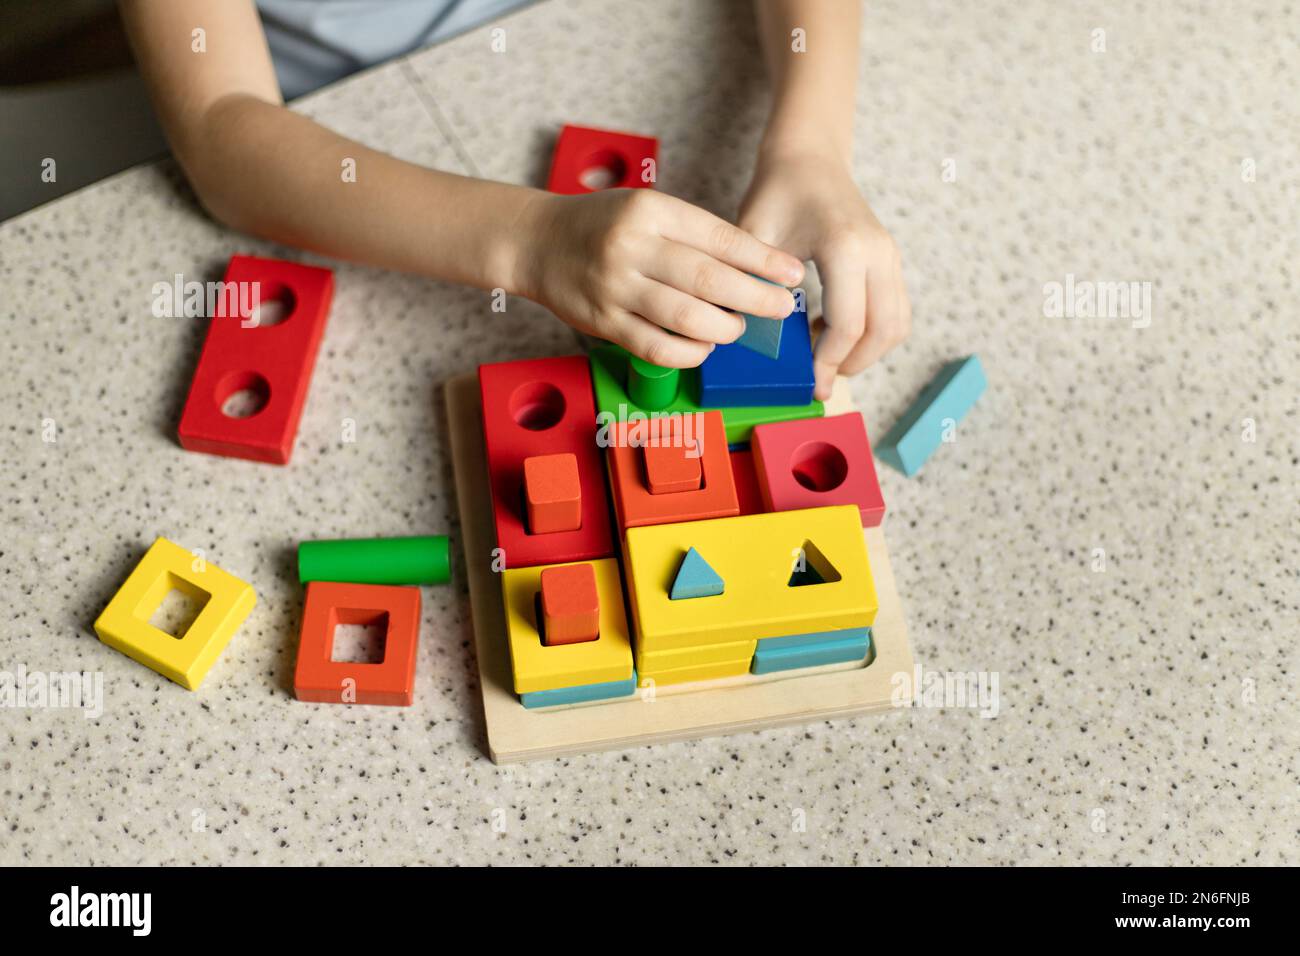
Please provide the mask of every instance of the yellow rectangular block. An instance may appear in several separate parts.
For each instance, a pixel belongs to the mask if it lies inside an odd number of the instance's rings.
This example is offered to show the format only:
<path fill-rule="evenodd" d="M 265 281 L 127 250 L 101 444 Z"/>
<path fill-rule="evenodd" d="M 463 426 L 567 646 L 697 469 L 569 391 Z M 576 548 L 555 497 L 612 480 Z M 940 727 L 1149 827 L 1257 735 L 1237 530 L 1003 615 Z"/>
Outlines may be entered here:
<path fill-rule="evenodd" d="M 256 602 L 256 593 L 248 584 L 176 544 L 161 537 L 154 542 L 93 625 L 101 641 L 189 690 L 196 690 Z M 184 634 L 178 638 L 150 624 L 149 619 L 171 589 L 177 589 L 204 606 Z"/>
<path fill-rule="evenodd" d="M 748 674 L 751 664 L 749 659 L 742 660 L 690 667 L 651 671 L 646 673 L 638 672 L 638 684 L 641 689 L 651 686 L 663 686 L 688 682 L 710 680 Z"/>
<path fill-rule="evenodd" d="M 667 670 L 733 662 L 740 660 L 751 661 L 756 651 L 757 639 L 748 641 L 703 645 L 675 650 L 648 651 L 638 645 L 635 649 L 636 668 L 639 674 L 654 670 Z"/>
<path fill-rule="evenodd" d="M 599 600 L 599 638 L 594 641 L 552 646 L 543 645 L 536 618 L 535 597 L 540 591 L 540 576 L 546 566 L 509 569 L 502 573 L 502 586 L 515 692 L 520 694 L 588 684 L 627 680 L 632 676 L 633 658 L 617 558 L 608 558 L 572 564 L 591 564 L 594 569 Z"/>
<path fill-rule="evenodd" d="M 630 596 L 639 647 L 643 653 L 688 648 L 694 646 L 870 626 L 875 620 L 877 600 L 858 507 L 847 505 L 632 528 L 627 531 L 626 549 Z M 723 595 L 671 601 L 669 592 L 680 562 L 693 546 L 724 580 Z M 803 566 L 813 570 L 824 583 L 791 586 L 792 575 Z"/>

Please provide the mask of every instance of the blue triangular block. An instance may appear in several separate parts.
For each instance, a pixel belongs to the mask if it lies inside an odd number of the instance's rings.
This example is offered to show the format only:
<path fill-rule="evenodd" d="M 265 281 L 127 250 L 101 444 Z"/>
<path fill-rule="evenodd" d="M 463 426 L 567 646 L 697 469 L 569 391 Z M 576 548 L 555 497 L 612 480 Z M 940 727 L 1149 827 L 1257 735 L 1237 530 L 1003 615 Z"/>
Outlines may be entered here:
<path fill-rule="evenodd" d="M 693 546 L 688 551 L 681 564 L 673 583 L 670 593 L 670 599 L 675 600 L 721 595 L 724 591 L 724 581 Z"/>

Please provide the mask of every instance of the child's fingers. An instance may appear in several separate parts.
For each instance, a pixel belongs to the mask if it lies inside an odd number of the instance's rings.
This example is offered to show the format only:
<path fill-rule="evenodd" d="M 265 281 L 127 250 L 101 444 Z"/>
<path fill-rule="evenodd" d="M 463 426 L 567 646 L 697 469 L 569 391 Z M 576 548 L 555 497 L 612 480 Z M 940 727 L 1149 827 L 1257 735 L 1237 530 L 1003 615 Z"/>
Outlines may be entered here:
<path fill-rule="evenodd" d="M 895 271 L 884 275 L 869 274 L 867 292 L 868 313 L 865 333 L 841 367 L 842 374 L 853 375 L 872 365 L 904 340 L 910 332 L 911 318 L 911 306 L 901 274 Z"/>
<path fill-rule="evenodd" d="M 818 339 L 814 353 L 815 397 L 823 401 L 829 398 L 836 374 L 862 338 L 865 328 L 867 301 L 867 277 L 865 263 L 853 257 L 846 257 L 823 268 L 819 262 L 819 270 L 823 279 L 824 332 Z"/>
<path fill-rule="evenodd" d="M 647 280 L 634 306 L 638 314 L 660 326 L 693 340 L 721 344 L 735 341 L 744 331 L 743 319 L 669 285 Z"/>
<path fill-rule="evenodd" d="M 713 350 L 712 344 L 669 333 L 645 318 L 631 313 L 625 313 L 613 323 L 609 337 L 634 355 L 654 365 L 672 368 L 691 368 L 699 366 Z"/>
<path fill-rule="evenodd" d="M 690 246 L 666 241 L 660 252 L 643 274 L 704 302 L 729 310 L 767 317 L 783 319 L 794 310 L 794 296 L 785 287 L 763 281 L 740 271 Z"/>
<path fill-rule="evenodd" d="M 664 217 L 659 233 L 665 238 L 694 248 L 739 270 L 759 276 L 779 285 L 792 286 L 803 280 L 804 265 L 795 257 L 763 242 L 728 222 L 696 206 L 679 201 L 674 204 L 670 214 Z"/>

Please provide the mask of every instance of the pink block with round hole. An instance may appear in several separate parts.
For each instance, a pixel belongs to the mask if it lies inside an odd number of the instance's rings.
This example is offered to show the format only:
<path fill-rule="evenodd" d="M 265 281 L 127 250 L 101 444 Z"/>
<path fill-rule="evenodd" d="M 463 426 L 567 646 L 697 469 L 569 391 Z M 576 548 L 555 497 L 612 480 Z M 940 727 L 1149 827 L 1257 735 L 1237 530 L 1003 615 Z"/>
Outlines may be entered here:
<path fill-rule="evenodd" d="M 823 418 L 761 424 L 753 429 L 751 447 L 764 506 L 768 511 L 784 511 L 835 505 L 853 504 L 859 507 L 864 528 L 878 526 L 883 520 L 885 507 L 863 418 L 858 412 Z"/>

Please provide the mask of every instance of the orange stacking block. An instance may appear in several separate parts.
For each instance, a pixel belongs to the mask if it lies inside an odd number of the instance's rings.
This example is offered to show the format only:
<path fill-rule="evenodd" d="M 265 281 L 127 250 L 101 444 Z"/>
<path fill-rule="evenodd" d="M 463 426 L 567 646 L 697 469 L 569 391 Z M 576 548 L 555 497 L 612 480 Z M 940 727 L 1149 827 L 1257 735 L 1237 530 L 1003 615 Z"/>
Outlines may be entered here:
<path fill-rule="evenodd" d="M 650 494 L 657 495 L 700 490 L 702 479 L 700 456 L 688 454 L 688 449 L 681 447 L 654 446 L 644 448 L 644 460 Z"/>
<path fill-rule="evenodd" d="M 530 534 L 541 534 L 579 530 L 581 526 L 581 489 L 576 456 L 570 452 L 550 455 L 527 457 L 524 462 L 524 483 L 528 524 Z"/>
<path fill-rule="evenodd" d="M 594 568 L 590 563 L 584 563 L 544 568 L 540 576 L 540 596 L 543 644 L 550 646 L 596 641 L 599 636 L 600 607 Z"/>

